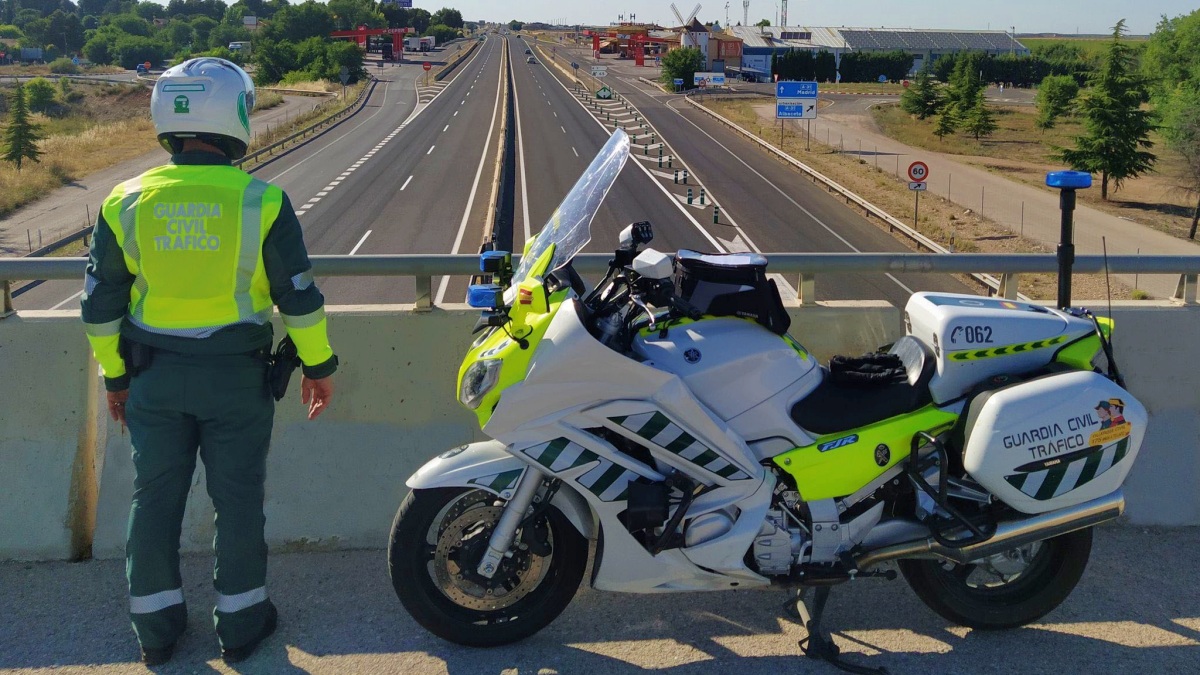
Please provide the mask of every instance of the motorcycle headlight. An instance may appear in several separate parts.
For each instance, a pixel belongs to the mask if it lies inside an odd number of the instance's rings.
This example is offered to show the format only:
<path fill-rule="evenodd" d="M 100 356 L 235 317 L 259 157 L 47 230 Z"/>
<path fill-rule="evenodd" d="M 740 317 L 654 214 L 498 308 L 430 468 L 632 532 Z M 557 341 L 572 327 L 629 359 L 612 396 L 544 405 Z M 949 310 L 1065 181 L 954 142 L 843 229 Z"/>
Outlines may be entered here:
<path fill-rule="evenodd" d="M 496 386 L 503 361 L 499 359 L 488 359 L 478 361 L 471 365 L 463 376 L 460 387 L 460 402 L 471 409 L 477 409 L 481 403 L 484 396 Z"/>

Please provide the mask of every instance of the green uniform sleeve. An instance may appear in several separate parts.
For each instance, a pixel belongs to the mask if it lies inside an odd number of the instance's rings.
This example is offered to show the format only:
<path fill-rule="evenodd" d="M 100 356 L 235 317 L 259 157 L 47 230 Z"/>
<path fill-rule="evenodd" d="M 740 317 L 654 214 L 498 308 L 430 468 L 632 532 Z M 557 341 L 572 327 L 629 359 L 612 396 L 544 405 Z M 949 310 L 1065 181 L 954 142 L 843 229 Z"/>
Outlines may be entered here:
<path fill-rule="evenodd" d="M 323 296 L 315 284 L 300 224 L 288 197 L 284 195 L 282 207 L 264 242 L 263 251 L 264 266 L 270 284 L 272 299 L 278 307 L 287 331 L 295 344 L 307 377 L 318 379 L 332 375 L 337 369 L 337 360 L 329 344 Z"/>
<path fill-rule="evenodd" d="M 129 380 L 125 365 L 118 348 L 121 325 L 129 307 L 131 289 L 135 278 L 126 265 L 123 253 L 112 230 L 100 213 L 94 227 L 89 262 L 86 270 L 84 292 L 81 298 L 82 320 L 95 357 L 102 367 L 107 391 L 120 391 L 128 388 Z"/>

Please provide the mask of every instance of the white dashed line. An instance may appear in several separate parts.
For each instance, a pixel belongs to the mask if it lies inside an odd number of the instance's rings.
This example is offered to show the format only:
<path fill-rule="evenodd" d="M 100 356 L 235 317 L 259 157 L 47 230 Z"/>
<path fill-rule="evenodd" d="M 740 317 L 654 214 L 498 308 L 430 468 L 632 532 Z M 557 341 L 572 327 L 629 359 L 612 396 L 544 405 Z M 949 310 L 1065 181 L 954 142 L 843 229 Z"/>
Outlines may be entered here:
<path fill-rule="evenodd" d="M 436 145 L 432 146 L 431 147 L 427 153 L 427 156 L 432 154 L 432 153 L 436 147 Z"/>
<path fill-rule="evenodd" d="M 404 191 L 411 182 L 412 181 L 414 176 L 409 175 L 411 176 L 405 181 L 403 185 L 400 189 L 400 191 Z"/>
<path fill-rule="evenodd" d="M 579 153 L 577 151 L 573 146 L 572 149 L 576 157 L 579 157 Z"/>
<path fill-rule="evenodd" d="M 448 124 L 444 127 L 443 132 L 444 133 L 448 130 L 449 126 L 449 124 Z"/>
<path fill-rule="evenodd" d="M 323 197 L 328 195 L 330 193 L 327 191 L 322 191 L 317 193 L 317 197 Z"/>
<path fill-rule="evenodd" d="M 460 111 L 455 111 L 454 115 L 452 116 L 458 116 L 459 112 Z"/>
<path fill-rule="evenodd" d="M 315 197 L 308 200 L 308 204 L 313 204 L 318 202 L 321 201 L 321 197 Z"/>
<path fill-rule="evenodd" d="M 560 129 L 562 130 L 562 133 L 566 134 L 565 127 L 564 127 L 560 125 Z"/>
<path fill-rule="evenodd" d="M 354 256 L 366 240 L 371 234 L 373 230 L 367 230 L 366 232 L 348 255 Z"/>

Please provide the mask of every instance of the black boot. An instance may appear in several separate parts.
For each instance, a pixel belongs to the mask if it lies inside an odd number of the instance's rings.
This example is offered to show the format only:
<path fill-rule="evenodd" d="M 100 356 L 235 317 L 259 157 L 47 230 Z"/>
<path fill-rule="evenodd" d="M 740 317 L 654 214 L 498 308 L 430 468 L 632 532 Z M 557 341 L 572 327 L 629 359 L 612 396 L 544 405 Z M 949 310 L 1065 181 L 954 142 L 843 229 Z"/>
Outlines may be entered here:
<path fill-rule="evenodd" d="M 251 656 L 262 642 L 274 633 L 277 627 L 278 619 L 278 612 L 273 603 L 268 603 L 266 619 L 261 633 L 247 644 L 234 648 L 222 649 L 222 657 L 225 663 L 230 664 L 243 661 Z"/>

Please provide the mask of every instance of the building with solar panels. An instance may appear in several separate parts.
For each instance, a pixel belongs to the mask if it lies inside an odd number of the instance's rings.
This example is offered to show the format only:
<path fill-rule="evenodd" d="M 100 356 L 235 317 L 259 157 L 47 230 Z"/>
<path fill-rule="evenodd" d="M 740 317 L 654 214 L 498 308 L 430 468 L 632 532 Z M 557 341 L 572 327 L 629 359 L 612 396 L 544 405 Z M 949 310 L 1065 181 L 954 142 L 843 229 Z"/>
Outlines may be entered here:
<path fill-rule="evenodd" d="M 787 27 L 771 26 L 761 28 L 738 26 L 726 30 L 743 40 L 742 75 L 762 80 L 770 79 L 772 58 L 776 55 L 789 50 L 825 51 L 832 53 L 839 62 L 843 54 L 853 52 L 859 53 L 906 51 L 914 56 L 913 74 L 945 55 L 967 52 L 980 52 L 995 56 L 1006 54 L 1021 56 L 1030 54 L 1030 50 L 1004 31 L 927 30 L 921 29 Z"/>

